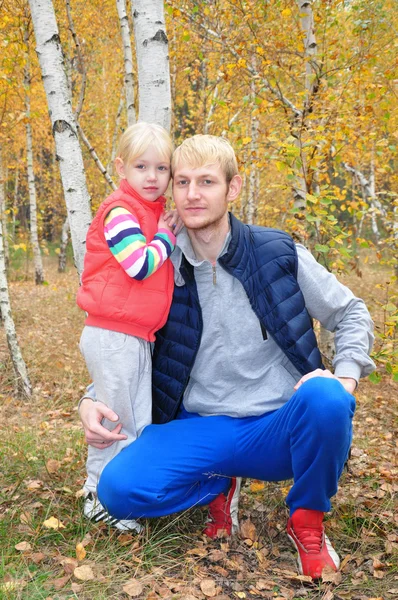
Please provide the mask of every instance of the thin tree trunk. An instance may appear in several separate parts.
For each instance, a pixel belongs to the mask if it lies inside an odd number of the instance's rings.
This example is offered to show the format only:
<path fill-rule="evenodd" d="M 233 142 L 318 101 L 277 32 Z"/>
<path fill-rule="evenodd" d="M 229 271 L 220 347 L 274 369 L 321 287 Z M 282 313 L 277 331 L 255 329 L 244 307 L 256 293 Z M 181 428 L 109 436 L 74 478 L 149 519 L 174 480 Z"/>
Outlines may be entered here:
<path fill-rule="evenodd" d="M 52 0 L 29 0 L 35 32 L 38 54 L 49 110 L 56 147 L 70 226 L 75 262 L 80 275 L 82 271 L 85 248 L 86 234 L 92 218 L 90 204 L 90 200 L 87 188 L 82 153 L 78 138 L 75 119 L 72 110 L 71 97 L 65 72 L 63 55 Z"/>
<path fill-rule="evenodd" d="M 12 242 L 15 243 L 16 227 L 16 217 L 18 210 L 18 202 L 19 180 L 19 160 L 17 160 L 17 164 L 15 173 L 14 196 L 13 200 L 12 219 Z"/>
<path fill-rule="evenodd" d="M 70 230 L 68 217 L 66 217 L 62 228 L 61 237 L 60 252 L 59 257 L 58 272 L 65 272 L 66 268 L 66 251 L 68 242 L 69 234 L 69 230 Z"/>
<path fill-rule="evenodd" d="M 132 54 L 130 28 L 127 13 L 125 0 L 116 0 L 117 9 L 119 17 L 123 47 L 124 65 L 124 81 L 126 102 L 127 118 L 128 126 L 133 125 L 136 121 L 135 109 L 134 90 L 133 59 Z"/>
<path fill-rule="evenodd" d="M 0 311 L 4 326 L 8 346 L 15 374 L 15 383 L 16 393 L 21 396 L 31 396 L 32 389 L 25 363 L 22 356 L 18 343 L 15 326 L 12 316 L 8 287 L 5 264 L 2 223 L 0 219 Z"/>
<path fill-rule="evenodd" d="M 26 125 L 26 145 L 27 167 L 30 214 L 30 239 L 33 252 L 35 273 L 35 281 L 36 285 L 41 285 L 44 281 L 44 272 L 38 236 L 37 215 L 37 200 L 33 160 L 33 146 L 31 122 L 30 85 L 29 39 L 27 25 L 26 26 L 24 37 L 26 56 L 26 62 L 24 70 L 24 78 Z"/>
<path fill-rule="evenodd" d="M 4 253 L 5 269 L 8 270 L 9 262 L 9 248 L 7 230 L 6 200 L 5 183 L 3 167 L 2 158 L 2 153 L 0 147 L 0 219 L 2 224 Z"/>
<path fill-rule="evenodd" d="M 139 106 L 139 121 L 154 122 L 159 124 L 169 131 L 171 122 L 171 101 L 168 44 L 168 39 L 166 34 L 164 16 L 164 5 L 163 0 L 132 0 L 132 11 L 134 26 L 138 72 Z"/>
<path fill-rule="evenodd" d="M 255 221 L 256 209 L 256 191 L 258 187 L 257 180 L 257 167 L 255 163 L 257 154 L 259 121 L 257 116 L 253 114 L 255 109 L 256 87 L 254 78 L 252 78 L 251 85 L 251 92 L 252 108 L 250 118 L 251 119 L 250 126 L 250 135 L 251 139 L 250 146 L 250 164 L 249 189 L 246 214 L 247 214 L 247 223 L 252 225 Z M 252 65 L 253 69 L 256 69 L 256 60 L 254 55 L 252 61 Z"/>

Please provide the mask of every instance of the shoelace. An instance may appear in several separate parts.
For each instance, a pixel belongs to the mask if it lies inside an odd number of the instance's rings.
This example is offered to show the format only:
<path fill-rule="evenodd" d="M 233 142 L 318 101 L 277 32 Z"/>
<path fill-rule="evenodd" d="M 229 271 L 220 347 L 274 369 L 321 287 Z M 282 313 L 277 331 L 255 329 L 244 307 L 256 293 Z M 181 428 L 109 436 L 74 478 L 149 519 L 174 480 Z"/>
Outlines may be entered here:
<path fill-rule="evenodd" d="M 294 530 L 297 537 L 299 541 L 304 548 L 307 553 L 312 554 L 316 554 L 320 553 L 322 545 L 323 537 L 323 533 L 322 529 L 299 528 Z"/>

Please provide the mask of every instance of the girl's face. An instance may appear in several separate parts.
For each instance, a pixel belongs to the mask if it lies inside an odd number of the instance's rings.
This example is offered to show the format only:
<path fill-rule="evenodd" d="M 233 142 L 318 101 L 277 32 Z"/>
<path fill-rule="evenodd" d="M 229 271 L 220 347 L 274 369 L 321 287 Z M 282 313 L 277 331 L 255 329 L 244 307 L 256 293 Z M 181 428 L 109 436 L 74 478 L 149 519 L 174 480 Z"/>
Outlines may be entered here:
<path fill-rule="evenodd" d="M 126 179 L 130 186 L 146 200 L 152 202 L 156 200 L 166 192 L 171 176 L 170 161 L 163 158 L 153 146 L 149 146 L 144 153 L 126 165 L 120 157 L 116 159 L 115 164 L 118 174 L 122 179 Z"/>

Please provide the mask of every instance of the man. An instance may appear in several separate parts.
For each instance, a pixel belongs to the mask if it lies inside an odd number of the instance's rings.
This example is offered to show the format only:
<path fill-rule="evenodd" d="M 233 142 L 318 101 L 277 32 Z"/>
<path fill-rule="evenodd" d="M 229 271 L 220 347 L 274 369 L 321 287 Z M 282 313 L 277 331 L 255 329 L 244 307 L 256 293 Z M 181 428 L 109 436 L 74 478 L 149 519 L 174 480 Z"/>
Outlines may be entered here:
<path fill-rule="evenodd" d="M 229 532 L 236 530 L 238 476 L 271 481 L 291 479 L 295 480 L 286 500 L 291 512 L 286 531 L 297 549 L 300 572 L 318 579 L 327 564 L 337 571 L 340 560 L 324 533 L 323 516 L 330 508 L 330 499 L 334 494 L 350 448 L 355 400 L 352 394 L 360 377 L 373 371 L 373 364 L 368 355 L 373 341 L 371 318 L 364 304 L 320 265 L 303 246 L 296 246 L 288 234 L 275 230 L 244 225 L 228 212 L 228 205 L 238 197 L 242 185 L 233 148 L 222 138 L 198 135 L 185 141 L 175 152 L 172 165 L 174 201 L 185 228 L 178 237 L 178 247 L 173 256 L 176 286 L 168 322 L 157 336 L 153 358 L 153 417 L 156 424 L 146 427 L 139 439 L 121 452 L 105 468 L 98 484 L 98 498 L 115 519 L 161 516 L 210 502 L 211 519 L 204 532 L 213 537 L 223 526 Z M 121 438 L 121 423 L 111 433 L 100 425 L 102 417 L 118 420 L 105 406 L 85 398 L 79 407 L 88 442 L 100 448 Z M 333 374 L 323 368 L 312 325 L 312 317 L 317 319 L 328 329 L 335 332 L 336 353 Z"/>

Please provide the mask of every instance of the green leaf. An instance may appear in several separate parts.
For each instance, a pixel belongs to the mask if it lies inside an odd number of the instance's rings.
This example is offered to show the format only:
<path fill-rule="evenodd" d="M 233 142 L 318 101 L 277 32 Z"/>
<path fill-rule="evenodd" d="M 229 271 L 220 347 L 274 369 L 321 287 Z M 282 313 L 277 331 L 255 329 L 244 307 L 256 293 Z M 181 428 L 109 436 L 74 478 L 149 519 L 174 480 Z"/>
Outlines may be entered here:
<path fill-rule="evenodd" d="M 316 244 L 315 246 L 315 250 L 319 252 L 326 253 L 330 250 L 329 246 L 320 244 Z"/>
<path fill-rule="evenodd" d="M 381 380 L 381 376 L 379 373 L 375 372 L 374 372 L 369 375 L 369 381 L 374 384 L 378 384 Z"/>

